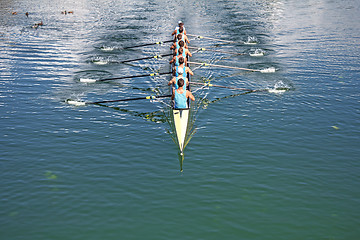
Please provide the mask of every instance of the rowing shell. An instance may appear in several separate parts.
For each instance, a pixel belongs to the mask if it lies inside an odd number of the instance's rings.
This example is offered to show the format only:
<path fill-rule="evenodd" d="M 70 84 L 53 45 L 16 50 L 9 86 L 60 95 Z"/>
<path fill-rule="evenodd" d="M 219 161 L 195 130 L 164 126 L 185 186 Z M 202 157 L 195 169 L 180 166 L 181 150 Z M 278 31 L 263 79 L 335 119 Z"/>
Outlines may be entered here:
<path fill-rule="evenodd" d="M 189 119 L 189 115 L 190 109 L 172 109 L 174 122 L 177 138 L 177 139 L 179 146 L 180 152 L 182 155 L 185 147 L 185 142 L 187 130 L 188 121 Z"/>
<path fill-rule="evenodd" d="M 171 107 L 172 105 L 172 110 L 171 108 L 175 128 L 177 141 L 179 146 L 180 153 L 182 156 L 185 148 L 187 132 L 191 106 L 191 102 L 188 98 L 187 104 L 188 108 L 180 109 L 178 109 L 174 108 L 174 104 L 172 101 Z M 189 83 L 187 90 L 190 90 L 190 75 L 191 74 L 187 73 L 187 76 Z M 172 91 L 173 87 L 171 87 L 170 90 L 172 94 Z M 189 62 L 189 56 L 187 56 Z M 189 64 L 186 65 L 189 66 Z"/>

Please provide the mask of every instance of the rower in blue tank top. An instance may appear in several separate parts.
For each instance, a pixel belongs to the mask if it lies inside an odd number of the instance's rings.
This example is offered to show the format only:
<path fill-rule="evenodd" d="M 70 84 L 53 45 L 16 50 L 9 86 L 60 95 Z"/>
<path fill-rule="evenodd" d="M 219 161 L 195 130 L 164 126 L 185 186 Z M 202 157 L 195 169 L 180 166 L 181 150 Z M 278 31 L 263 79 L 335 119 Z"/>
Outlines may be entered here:
<path fill-rule="evenodd" d="M 180 49 L 184 49 L 182 50 L 185 54 L 185 56 L 193 57 L 192 56 L 191 52 L 187 49 L 183 47 L 179 48 L 177 51 L 175 48 L 175 56 L 183 54 L 180 52 Z M 186 61 L 187 58 L 185 57 L 185 66 L 186 64 L 187 66 Z"/>
<path fill-rule="evenodd" d="M 186 66 L 182 64 L 178 66 L 176 66 L 176 71 L 175 75 L 176 77 L 183 76 L 181 77 L 186 78 L 187 74 L 186 70 Z M 182 60 L 182 57 L 181 58 Z"/>
<path fill-rule="evenodd" d="M 186 90 L 183 90 L 182 93 L 180 93 L 176 90 L 174 91 L 175 93 L 174 99 L 175 101 L 175 108 L 187 108 L 187 101 L 186 94 Z"/>
<path fill-rule="evenodd" d="M 176 50 L 180 48 L 181 47 L 183 47 L 188 48 L 186 43 L 182 40 L 180 39 L 179 41 L 175 41 L 171 47 L 170 48 L 171 50 L 174 49 Z M 178 36 L 180 36 L 179 34 Z"/>
<path fill-rule="evenodd" d="M 176 34 L 175 40 L 179 41 L 182 40 L 186 43 L 189 44 L 190 42 L 188 38 L 184 32 L 184 29 L 183 28 L 179 28 L 178 32 L 177 30 L 177 36 Z"/>
<path fill-rule="evenodd" d="M 187 60 L 186 55 L 186 51 L 185 53 L 184 48 L 179 48 L 177 52 L 179 54 L 175 56 L 174 56 L 170 62 L 168 63 L 172 64 L 170 63 L 174 63 L 175 66 L 179 66 L 180 65 L 179 60 L 180 57 L 183 57 L 185 65 L 186 65 Z"/>
<path fill-rule="evenodd" d="M 168 83 L 169 87 L 171 85 L 173 85 L 175 89 L 178 89 L 178 80 L 182 79 L 184 80 L 184 84 L 186 87 L 189 83 L 188 84 L 188 79 L 186 78 L 182 78 L 181 76 L 179 77 L 174 76 Z"/>
<path fill-rule="evenodd" d="M 193 95 L 190 91 L 185 90 L 183 86 L 184 86 L 184 80 L 179 78 L 178 83 L 179 88 L 175 90 L 176 89 L 173 89 L 172 100 L 174 100 L 175 104 L 174 107 L 177 108 L 188 108 L 187 103 L 187 98 L 190 98 L 193 102 L 195 99 Z"/>
<path fill-rule="evenodd" d="M 184 58 L 183 57 L 179 57 L 179 66 L 175 66 L 174 70 L 173 75 L 178 77 L 179 76 L 183 76 L 183 78 L 186 78 L 187 77 L 187 73 L 188 73 L 193 76 L 193 73 L 190 68 L 185 66 L 184 62 Z"/>

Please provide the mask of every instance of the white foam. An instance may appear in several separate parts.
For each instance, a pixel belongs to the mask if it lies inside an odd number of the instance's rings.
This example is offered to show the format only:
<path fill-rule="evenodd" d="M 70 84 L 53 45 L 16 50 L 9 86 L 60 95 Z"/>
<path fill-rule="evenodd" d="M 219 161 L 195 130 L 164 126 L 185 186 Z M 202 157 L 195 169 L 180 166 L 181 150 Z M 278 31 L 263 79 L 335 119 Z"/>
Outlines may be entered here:
<path fill-rule="evenodd" d="M 95 64 L 100 65 L 105 65 L 109 63 L 109 61 L 100 60 L 96 60 L 92 62 Z"/>
<path fill-rule="evenodd" d="M 286 92 L 286 90 L 284 89 L 279 90 L 277 89 L 268 89 L 269 94 L 270 93 L 274 93 L 278 94 Z"/>
<path fill-rule="evenodd" d="M 265 52 L 265 51 L 259 48 L 257 49 L 251 51 L 253 52 L 249 53 L 250 56 L 257 57 L 264 56 Z"/>
<path fill-rule="evenodd" d="M 79 80 L 80 82 L 89 83 L 94 83 L 97 81 L 94 79 L 84 78 L 80 78 Z"/>
<path fill-rule="evenodd" d="M 68 100 L 67 103 L 71 105 L 80 106 L 84 106 L 87 104 L 85 102 L 81 102 L 72 100 Z"/>
<path fill-rule="evenodd" d="M 272 73 L 276 71 L 277 70 L 273 67 L 271 67 L 264 69 L 260 70 L 261 73 Z"/>
<path fill-rule="evenodd" d="M 258 53 L 254 52 L 256 53 L 251 53 L 248 55 L 255 57 L 265 56 L 264 55 L 264 53 Z"/>
<path fill-rule="evenodd" d="M 258 43 L 258 41 L 256 37 L 254 36 L 248 36 L 248 40 L 245 42 L 243 43 L 249 45 L 254 45 Z"/>
<path fill-rule="evenodd" d="M 114 47 L 103 46 L 102 48 L 101 46 L 101 50 L 104 51 L 112 51 L 116 48 Z"/>

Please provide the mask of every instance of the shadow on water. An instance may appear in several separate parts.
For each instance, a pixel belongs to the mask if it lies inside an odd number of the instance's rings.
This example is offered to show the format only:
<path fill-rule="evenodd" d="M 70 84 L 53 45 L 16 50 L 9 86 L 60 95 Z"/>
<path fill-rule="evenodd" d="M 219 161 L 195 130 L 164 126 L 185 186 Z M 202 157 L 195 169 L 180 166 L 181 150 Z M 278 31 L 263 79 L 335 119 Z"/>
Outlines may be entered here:
<path fill-rule="evenodd" d="M 139 117 L 147 121 L 149 121 L 157 123 L 164 123 L 166 122 L 166 118 L 165 118 L 162 110 L 151 112 L 141 112 L 130 110 L 124 108 L 106 105 L 97 103 L 96 105 L 103 107 L 110 108 L 114 110 L 123 112 L 128 114 L 132 116 Z"/>
<path fill-rule="evenodd" d="M 95 104 L 99 106 L 110 108 L 114 110 L 123 112 L 128 114 L 132 116 L 139 117 L 147 121 L 150 121 L 156 123 L 163 123 L 167 122 L 170 127 L 165 130 L 170 136 L 173 141 L 176 145 L 178 149 L 178 156 L 180 167 L 180 171 L 183 172 L 183 166 L 185 155 L 180 150 L 178 139 L 176 135 L 176 131 L 174 122 L 173 111 L 171 107 L 167 106 L 160 110 L 152 112 L 140 112 L 119 107 L 102 104 Z M 209 104 L 214 104 L 226 99 L 240 96 L 245 95 L 252 93 L 269 91 L 269 89 L 259 89 L 257 90 L 252 90 L 229 95 L 220 98 L 216 98 L 212 100 L 208 99 L 206 95 L 202 97 L 196 98 L 196 101 L 192 105 L 190 112 L 186 133 L 185 142 L 183 150 L 184 150 L 194 135 L 197 131 L 195 124 L 198 114 L 200 109 L 206 109 Z M 287 88 L 277 88 L 285 91 L 294 90 L 291 88 L 285 87 Z"/>
<path fill-rule="evenodd" d="M 163 123 L 167 122 L 169 124 L 169 128 L 166 130 L 178 148 L 178 154 L 180 166 L 180 171 L 183 171 L 184 154 L 181 154 L 178 141 L 176 136 L 176 132 L 174 124 L 174 120 L 171 108 L 164 108 L 164 109 L 152 112 L 141 112 L 130 110 L 124 108 L 102 104 L 95 104 L 95 105 L 108 108 L 126 113 L 132 116 L 139 117 L 147 121 L 158 123 Z M 190 112 L 186 134 L 184 148 L 184 150 L 192 137 L 196 132 L 195 123 L 196 117 L 199 109 L 202 102 L 198 100 L 191 109 Z"/>

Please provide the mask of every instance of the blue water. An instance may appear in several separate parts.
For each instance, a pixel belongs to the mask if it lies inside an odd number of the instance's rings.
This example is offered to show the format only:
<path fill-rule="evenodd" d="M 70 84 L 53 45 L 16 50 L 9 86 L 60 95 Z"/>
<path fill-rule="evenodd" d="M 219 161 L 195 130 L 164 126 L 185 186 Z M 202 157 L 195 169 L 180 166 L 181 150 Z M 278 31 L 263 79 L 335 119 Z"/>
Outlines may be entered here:
<path fill-rule="evenodd" d="M 96 1 L 19 1 L 1 0 L 0 8 L 0 239 L 287 239 L 359 239 L 360 161 L 359 75 L 360 5 L 357 1 L 270 1 L 258 0 L 236 1 Z M 191 46 L 246 54 L 238 55 L 207 51 L 193 53 L 192 61 L 254 69 L 277 68 L 275 73 L 251 72 L 233 69 L 191 66 L 195 74 L 193 81 L 208 79 L 214 84 L 259 90 L 263 89 L 286 88 L 285 92 L 262 91 L 246 94 L 231 89 L 191 87 L 197 100 L 192 109 L 199 110 L 194 118 L 196 131 L 185 150 L 184 171 L 180 172 L 177 145 L 171 140 L 171 129 L 164 116 L 169 112 L 168 101 L 137 101 L 100 105 L 73 106 L 66 103 L 67 99 L 86 102 L 119 99 L 168 93 L 168 76 L 126 79 L 104 83 L 82 83 L 79 79 L 98 79 L 169 71 L 168 58 L 147 60 L 124 64 L 119 61 L 169 53 L 168 44 L 126 50 L 122 47 L 167 40 L 179 20 L 184 22 L 188 33 L 233 41 L 237 44 L 225 44 L 212 40 L 190 38 Z M 248 56 L 257 49 L 265 51 L 263 58 Z M 256 40 L 256 45 L 240 44 L 249 39 Z M 34 24 L 42 21 L 44 25 L 33 28 Z M 61 14 L 66 10 L 74 13 Z"/>

